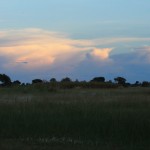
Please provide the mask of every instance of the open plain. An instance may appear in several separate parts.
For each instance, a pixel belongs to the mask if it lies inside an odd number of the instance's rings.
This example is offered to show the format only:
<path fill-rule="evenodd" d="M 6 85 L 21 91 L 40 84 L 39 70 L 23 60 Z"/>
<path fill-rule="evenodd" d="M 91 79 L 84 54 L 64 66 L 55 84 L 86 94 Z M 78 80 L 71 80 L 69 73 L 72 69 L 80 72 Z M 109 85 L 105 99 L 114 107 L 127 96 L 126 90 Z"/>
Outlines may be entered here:
<path fill-rule="evenodd" d="M 0 149 L 3 150 L 49 150 L 47 149 L 56 150 L 73 150 L 77 149 L 84 150 L 137 150 L 146 150 L 150 148 L 150 88 L 135 87 L 126 88 L 104 89 L 63 89 L 51 90 L 48 88 L 42 88 L 39 86 L 33 88 L 32 86 L 21 87 L 0 88 Z"/>

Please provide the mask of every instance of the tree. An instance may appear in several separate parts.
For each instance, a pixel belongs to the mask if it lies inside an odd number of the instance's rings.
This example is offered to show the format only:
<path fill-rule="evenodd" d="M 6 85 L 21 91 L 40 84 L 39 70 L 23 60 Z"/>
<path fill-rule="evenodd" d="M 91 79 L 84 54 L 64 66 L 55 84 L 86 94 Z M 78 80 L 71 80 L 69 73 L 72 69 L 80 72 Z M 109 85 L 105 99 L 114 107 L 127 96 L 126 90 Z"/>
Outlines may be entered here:
<path fill-rule="evenodd" d="M 10 86 L 12 82 L 11 81 L 10 77 L 5 74 L 0 74 L 0 81 L 2 86 Z"/>
<path fill-rule="evenodd" d="M 39 79 L 34 79 L 33 81 L 32 79 L 32 84 L 39 83 L 43 83 L 43 80 Z"/>
<path fill-rule="evenodd" d="M 52 78 L 51 77 L 50 82 L 56 82 L 58 81 L 54 78 Z"/>
<path fill-rule="evenodd" d="M 135 84 L 138 85 L 141 83 L 138 81 L 136 81 Z"/>
<path fill-rule="evenodd" d="M 140 86 L 142 84 L 138 81 L 137 81 L 132 85 L 135 86 Z"/>
<path fill-rule="evenodd" d="M 71 79 L 68 77 L 64 78 L 60 81 L 63 82 L 71 82 Z"/>
<path fill-rule="evenodd" d="M 92 79 L 91 82 L 105 82 L 105 78 L 103 77 L 96 77 Z"/>
<path fill-rule="evenodd" d="M 18 80 L 17 80 L 12 83 L 15 85 L 21 85 L 21 82 Z"/>
<path fill-rule="evenodd" d="M 125 85 L 126 81 L 126 79 L 122 77 L 116 77 L 118 78 L 114 78 L 115 82 L 116 82 L 121 85 Z"/>
<path fill-rule="evenodd" d="M 142 87 L 149 87 L 150 85 L 150 83 L 147 81 L 143 81 L 142 83 Z"/>

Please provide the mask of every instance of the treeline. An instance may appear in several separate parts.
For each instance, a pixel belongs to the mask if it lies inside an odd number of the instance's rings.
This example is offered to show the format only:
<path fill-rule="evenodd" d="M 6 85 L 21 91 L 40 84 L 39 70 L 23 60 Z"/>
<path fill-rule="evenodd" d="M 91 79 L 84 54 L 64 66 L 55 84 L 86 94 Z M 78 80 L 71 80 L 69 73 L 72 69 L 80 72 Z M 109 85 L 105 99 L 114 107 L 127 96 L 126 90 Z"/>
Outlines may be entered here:
<path fill-rule="evenodd" d="M 43 86 L 41 85 L 46 85 L 53 89 L 60 88 L 65 88 L 69 89 L 74 88 L 109 88 L 126 87 L 150 87 L 150 82 L 146 81 L 141 82 L 137 81 L 133 84 L 129 83 L 124 77 L 115 77 L 113 82 L 112 80 L 106 81 L 105 77 L 95 77 L 89 81 L 82 81 L 76 80 L 74 81 L 68 77 L 61 79 L 63 80 L 58 81 L 54 78 L 51 78 L 49 81 L 40 79 L 34 79 L 33 78 L 32 83 L 20 83 L 22 82 L 18 80 L 12 81 L 11 79 L 8 75 L 4 74 L 0 74 L 0 87 L 4 87 L 19 86 L 25 86 L 34 85 L 32 86 L 38 85 Z"/>

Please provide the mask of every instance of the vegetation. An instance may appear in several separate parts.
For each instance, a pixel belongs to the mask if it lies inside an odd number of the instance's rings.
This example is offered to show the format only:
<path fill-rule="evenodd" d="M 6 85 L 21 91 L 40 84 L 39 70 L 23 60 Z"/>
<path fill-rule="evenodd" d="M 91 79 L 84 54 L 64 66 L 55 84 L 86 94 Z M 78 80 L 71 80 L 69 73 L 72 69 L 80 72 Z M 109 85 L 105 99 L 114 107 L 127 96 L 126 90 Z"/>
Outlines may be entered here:
<path fill-rule="evenodd" d="M 32 84 L 38 83 L 42 83 L 43 81 L 40 79 L 34 79 L 33 81 L 32 79 Z"/>
<path fill-rule="evenodd" d="M 75 149 L 88 150 L 106 150 L 110 149 L 125 150 L 145 150 L 150 149 L 150 93 L 149 82 L 144 81 L 143 83 L 136 82 L 135 84 L 127 84 L 125 79 L 123 84 L 117 83 L 109 82 L 105 81 L 105 78 L 97 77 L 88 82 L 84 81 L 73 81 L 67 77 L 58 82 L 54 77 L 49 82 L 38 79 L 33 80 L 32 84 L 21 84 L 21 82 L 17 80 L 11 83 L 11 86 L 0 86 L 0 149 L 21 149 L 28 150 L 33 149 L 44 150 L 48 149 L 57 150 L 71 150 Z"/>
<path fill-rule="evenodd" d="M 105 82 L 105 78 L 103 77 L 96 77 L 92 79 L 91 82 Z"/>
<path fill-rule="evenodd" d="M 116 77 L 118 78 L 114 78 L 115 82 L 116 82 L 121 85 L 125 85 L 126 81 L 126 79 L 122 77 Z"/>
<path fill-rule="evenodd" d="M 11 85 L 11 81 L 10 77 L 5 74 L 0 74 L 0 81 L 2 86 L 10 86 Z"/>
<path fill-rule="evenodd" d="M 5 74 L 0 74 L 0 87 L 9 86 L 17 86 L 21 85 L 22 86 L 34 84 L 39 84 L 43 85 L 44 84 L 48 84 L 53 88 L 72 88 L 78 88 L 76 87 L 85 88 L 110 88 L 127 87 L 150 87 L 150 82 L 148 81 L 144 81 L 140 83 L 141 82 L 137 81 L 133 84 L 126 82 L 128 80 L 123 77 L 118 77 L 114 78 L 114 82 L 110 80 L 108 81 L 106 81 L 105 77 L 94 77 L 92 80 L 88 81 L 80 81 L 77 79 L 74 81 L 68 77 L 63 78 L 59 81 L 58 82 L 55 78 L 51 78 L 49 81 L 40 79 L 33 79 L 31 84 L 29 83 L 21 83 L 21 81 L 17 80 L 16 80 L 12 82 L 9 76 Z"/>
<path fill-rule="evenodd" d="M 94 149 L 103 147 L 103 149 L 111 149 L 113 146 L 119 149 L 141 149 L 149 149 L 150 144 L 150 99 L 149 88 L 132 88 L 100 89 L 69 89 L 71 90 L 63 89 L 51 90 L 48 85 L 43 85 L 38 84 L 32 85 L 18 87 L 4 88 L 0 89 L 1 96 L 0 103 L 0 141 L 5 141 L 14 139 L 16 142 L 20 141 L 24 144 L 31 145 L 35 143 L 36 146 L 44 145 L 49 147 L 54 146 L 59 146 L 66 147 L 67 146 L 89 148 Z"/>

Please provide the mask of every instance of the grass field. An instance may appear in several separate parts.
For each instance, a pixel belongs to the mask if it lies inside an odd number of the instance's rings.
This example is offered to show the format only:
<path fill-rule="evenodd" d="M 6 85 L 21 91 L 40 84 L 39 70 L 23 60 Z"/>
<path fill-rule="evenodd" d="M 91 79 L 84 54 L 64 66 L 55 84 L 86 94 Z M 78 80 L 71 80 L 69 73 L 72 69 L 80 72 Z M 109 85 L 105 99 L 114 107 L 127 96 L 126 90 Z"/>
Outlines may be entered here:
<path fill-rule="evenodd" d="M 52 91 L 46 88 L 20 87 L 18 88 L 0 88 L 0 149 L 17 150 L 21 149 L 26 150 L 34 149 L 41 150 L 72 150 L 76 149 L 87 150 L 99 150 L 97 149 L 106 150 L 146 150 L 150 148 L 150 88 L 134 88 L 100 89 L 78 89 L 60 90 Z"/>

